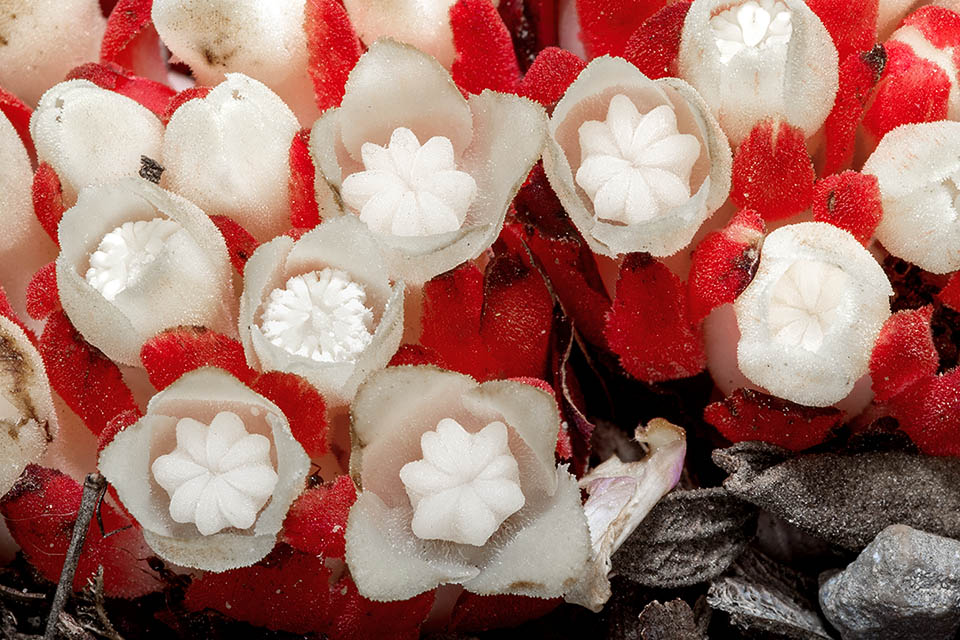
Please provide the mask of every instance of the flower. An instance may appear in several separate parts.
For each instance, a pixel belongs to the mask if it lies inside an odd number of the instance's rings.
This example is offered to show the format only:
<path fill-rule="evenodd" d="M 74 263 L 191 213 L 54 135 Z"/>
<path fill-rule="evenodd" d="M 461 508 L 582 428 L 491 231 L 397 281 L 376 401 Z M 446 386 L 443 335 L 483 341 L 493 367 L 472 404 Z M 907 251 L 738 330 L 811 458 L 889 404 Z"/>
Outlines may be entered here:
<path fill-rule="evenodd" d="M 838 86 L 838 55 L 831 36 L 817 15 L 801 0 L 742 0 L 732 3 L 721 0 L 694 0 L 684 22 L 678 59 L 679 75 L 701 94 L 733 145 L 738 145 L 759 121 L 779 115 L 789 124 L 802 130 L 807 138 L 816 133 L 832 109 Z"/>
<path fill-rule="evenodd" d="M 278 407 L 221 369 L 208 368 L 191 371 L 151 398 L 143 418 L 119 432 L 100 452 L 99 468 L 115 489 L 122 504 L 143 528 L 145 541 L 160 557 L 177 565 L 217 572 L 253 564 L 271 552 L 289 507 L 304 488 L 310 459 L 292 435 L 287 420 Z"/>
<path fill-rule="evenodd" d="M 198 325 L 234 335 L 235 303 L 229 259 L 224 241 L 211 219 L 190 202 L 140 178 L 124 178 L 82 190 L 75 206 L 65 212 L 59 228 L 61 250 L 56 262 L 57 285 L 64 310 L 84 338 L 115 361 L 139 367 L 141 345 L 161 330 L 182 325 Z"/>
<path fill-rule="evenodd" d="M 779 397 L 807 406 L 828 406 L 841 400 L 849 394 L 857 380 L 867 373 L 871 351 L 884 322 L 890 314 L 889 298 L 893 290 L 883 270 L 870 253 L 849 233 L 826 223 L 808 222 L 781 227 L 767 236 L 762 247 L 760 262 L 754 279 L 733 304 L 741 336 L 737 348 L 737 361 L 740 369 L 749 380 Z"/>
<path fill-rule="evenodd" d="M 547 598 L 560 596 L 575 585 L 590 555 L 589 533 L 575 478 L 553 461 L 559 427 L 558 407 L 549 393 L 521 382 L 500 380 L 479 384 L 469 377 L 430 366 L 401 366 L 376 372 L 362 385 L 352 405 L 353 446 L 350 464 L 352 475 L 362 490 L 350 512 L 346 535 L 346 561 L 361 594 L 374 600 L 402 600 L 447 583 L 461 584 L 468 591 L 480 594 L 515 594 Z"/>
<path fill-rule="evenodd" d="M 887 251 L 928 271 L 942 274 L 960 269 L 960 194 L 960 123 L 949 121 L 902 125 L 886 134 L 864 165 L 862 173 L 876 176 L 882 199 L 883 214 L 875 236 Z"/>
<path fill-rule="evenodd" d="M 494 241 L 502 226 L 508 205 L 541 152 L 546 118 L 541 107 L 524 98 L 487 91 L 465 100 L 444 68 L 428 55 L 389 39 L 374 42 L 350 73 L 341 107 L 326 111 L 311 132 L 311 150 L 317 169 L 317 190 L 324 193 L 328 186 L 342 198 L 342 214 L 359 215 L 371 228 L 384 253 L 392 276 L 417 285 L 481 254 Z"/>
<path fill-rule="evenodd" d="M 403 282 L 391 284 L 375 241 L 362 223 L 348 216 L 326 222 L 296 240 L 282 236 L 260 246 L 249 260 L 244 271 L 244 288 L 240 304 L 239 331 L 248 363 L 257 370 L 278 370 L 298 374 L 311 382 L 331 405 L 349 402 L 364 377 L 386 365 L 399 345 L 403 330 Z"/>
<path fill-rule="evenodd" d="M 551 184 L 572 219 L 594 252 L 613 257 L 632 252 L 648 252 L 656 256 L 670 256 L 688 245 L 699 227 L 725 200 L 730 187 L 731 153 L 725 137 L 701 98 L 689 85 L 672 77 L 651 81 L 630 63 L 618 58 L 601 57 L 588 64 L 555 107 L 549 126 L 550 137 L 544 155 L 544 167 Z"/>

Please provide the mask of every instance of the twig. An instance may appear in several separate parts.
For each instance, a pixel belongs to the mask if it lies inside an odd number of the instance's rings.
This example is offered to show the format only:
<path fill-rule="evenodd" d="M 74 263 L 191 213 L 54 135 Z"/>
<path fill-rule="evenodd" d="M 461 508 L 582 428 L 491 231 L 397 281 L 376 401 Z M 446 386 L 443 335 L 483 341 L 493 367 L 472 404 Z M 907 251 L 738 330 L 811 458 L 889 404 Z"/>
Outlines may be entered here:
<path fill-rule="evenodd" d="M 99 498 L 106 486 L 106 482 L 103 476 L 98 473 L 90 473 L 85 479 L 81 501 L 69 546 L 48 619 L 44 635 L 44 640 L 55 640 L 58 623 L 62 620 L 61 616 L 67 599 L 72 590 L 73 582 L 82 548 Z"/>
<path fill-rule="evenodd" d="M 42 593 L 36 593 L 25 591 L 12 587 L 0 584 L 0 596 L 19 601 L 24 602 L 43 600 L 47 599 L 47 595 Z"/>
<path fill-rule="evenodd" d="M 104 593 L 103 570 L 103 566 L 100 565 L 93 581 L 93 598 L 95 611 L 98 619 L 102 627 L 102 631 L 98 631 L 99 634 L 111 640 L 124 640 L 122 636 L 118 633 L 107 615 L 105 608 Z"/>

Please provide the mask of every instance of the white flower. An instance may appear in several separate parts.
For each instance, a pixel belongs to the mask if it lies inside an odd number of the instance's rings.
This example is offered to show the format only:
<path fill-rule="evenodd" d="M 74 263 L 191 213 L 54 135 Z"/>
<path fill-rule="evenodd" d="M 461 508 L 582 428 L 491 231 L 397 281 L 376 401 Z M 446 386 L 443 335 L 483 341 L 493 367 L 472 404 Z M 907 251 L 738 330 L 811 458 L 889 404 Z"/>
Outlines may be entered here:
<path fill-rule="evenodd" d="M 410 47 L 387 39 L 374 42 L 350 73 L 341 107 L 326 111 L 313 127 L 310 144 L 317 171 L 317 192 L 331 190 L 342 197 L 345 215 L 358 215 L 368 223 L 384 253 L 392 276 L 417 285 L 480 254 L 494 242 L 502 226 L 508 205 L 541 152 L 546 118 L 541 107 L 524 98 L 487 91 L 465 100 L 448 73 L 436 60 Z"/>
<path fill-rule="evenodd" d="M 737 349 L 738 367 L 750 381 L 779 397 L 809 406 L 828 406 L 846 398 L 859 378 L 868 372 L 869 358 L 880 329 L 890 313 L 889 299 L 893 290 L 883 270 L 870 253 L 850 233 L 826 223 L 808 222 L 781 227 L 766 237 L 756 275 L 748 287 L 736 300 L 734 306 L 741 336 Z"/>
<path fill-rule="evenodd" d="M 116 435 L 100 454 L 99 466 L 123 504 L 142 527 L 146 543 L 162 558 L 181 566 L 213 571 L 223 571 L 256 563 L 271 551 L 291 503 L 303 490 L 310 463 L 307 454 L 291 434 L 286 416 L 273 404 L 224 371 L 210 368 L 191 371 L 151 398 L 145 416 Z"/>
<path fill-rule="evenodd" d="M 361 594 L 375 600 L 403 600 L 446 583 L 461 584 L 466 590 L 480 594 L 508 593 L 546 598 L 559 596 L 572 588 L 586 569 L 590 551 L 590 537 L 575 478 L 555 463 L 554 451 L 560 426 L 557 405 L 549 393 L 517 381 L 493 381 L 479 384 L 467 376 L 427 366 L 386 368 L 374 374 L 359 390 L 352 406 L 351 473 L 362 490 L 350 512 L 346 535 L 346 562 Z"/>
<path fill-rule="evenodd" d="M 724 202 L 730 189 L 731 153 L 725 136 L 696 91 L 682 81 L 670 77 L 652 82 L 631 64 L 619 58 L 601 57 L 591 62 L 558 102 L 549 125 L 550 136 L 544 155 L 544 167 L 551 184 L 571 218 L 594 252 L 613 257 L 633 252 L 647 252 L 657 256 L 670 256 L 687 246 L 703 222 Z"/>
<path fill-rule="evenodd" d="M 802 130 L 808 138 L 818 131 L 832 108 L 838 85 L 838 56 L 831 37 L 816 14 L 801 0 L 740 0 L 733 3 L 723 0 L 695 0 L 685 19 L 678 58 L 679 76 L 698 89 L 733 145 L 738 145 L 749 133 L 755 124 L 766 118 L 778 116 Z"/>
<path fill-rule="evenodd" d="M 862 173 L 876 175 L 882 199 L 883 215 L 875 236 L 888 252 L 933 273 L 947 273 L 960 269 L 960 123 L 951 120 L 927 123 L 902 125 L 887 133 L 864 165 Z"/>
<path fill-rule="evenodd" d="M 141 345 L 163 329 L 184 325 L 200 325 L 235 336 L 235 302 L 229 258 L 224 240 L 209 217 L 188 201 L 141 178 L 125 178 L 82 190 L 75 206 L 65 212 L 59 228 L 61 250 L 57 260 L 57 282 L 63 309 L 84 338 L 117 362 L 138 367 Z"/>

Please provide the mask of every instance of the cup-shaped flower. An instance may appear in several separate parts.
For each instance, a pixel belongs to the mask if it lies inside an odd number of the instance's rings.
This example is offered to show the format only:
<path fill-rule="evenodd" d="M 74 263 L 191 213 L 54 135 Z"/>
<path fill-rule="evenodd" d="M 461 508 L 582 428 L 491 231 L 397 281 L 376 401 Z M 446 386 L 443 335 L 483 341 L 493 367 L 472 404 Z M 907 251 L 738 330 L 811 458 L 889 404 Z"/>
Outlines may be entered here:
<path fill-rule="evenodd" d="M 324 223 L 295 241 L 286 235 L 258 247 L 244 269 L 244 288 L 240 303 L 239 332 L 248 363 L 260 371 L 278 370 L 296 374 L 308 379 L 331 405 L 348 403 L 365 377 L 386 365 L 399 346 L 403 330 L 403 282 L 391 283 L 376 243 L 363 223 L 351 217 L 341 217 Z"/>
<path fill-rule="evenodd" d="M 31 118 L 30 131 L 36 147 L 39 161 L 51 164 L 63 184 L 65 202 L 72 203 L 82 187 L 107 182 L 122 176 L 136 176 L 141 168 L 141 157 L 146 156 L 155 160 L 159 159 L 164 132 L 162 122 L 148 109 L 130 98 L 100 87 L 89 81 L 77 79 L 58 83 L 44 94 Z"/>
<path fill-rule="evenodd" d="M 256 563 L 271 551 L 290 505 L 304 488 L 310 460 L 300 444 L 292 437 L 287 419 L 276 406 L 221 369 L 205 368 L 187 373 L 151 399 L 142 419 L 118 433 L 100 453 L 99 468 L 115 489 L 124 507 L 141 524 L 146 542 L 160 557 L 177 565 L 218 572 Z"/>
<path fill-rule="evenodd" d="M 725 201 L 730 188 L 732 158 L 726 138 L 698 93 L 683 81 L 672 78 L 651 81 L 634 66 L 620 58 L 601 57 L 591 62 L 570 86 L 556 107 L 549 124 L 549 137 L 544 156 L 544 169 L 567 212 L 594 251 L 612 257 L 632 252 L 647 252 L 657 256 L 669 256 L 679 251 L 689 243 L 702 223 Z"/>
<path fill-rule="evenodd" d="M 515 594 L 547 598 L 560 596 L 573 587 L 585 570 L 591 553 L 589 532 L 575 478 L 555 463 L 554 452 L 560 424 L 556 402 L 549 393 L 517 381 L 492 381 L 481 384 L 464 375 L 427 366 L 387 367 L 371 376 L 360 388 L 352 406 L 351 474 L 362 489 L 349 514 L 346 536 L 346 561 L 362 595 L 375 600 L 402 600 L 446 583 L 457 583 L 477 594 Z"/>
<path fill-rule="evenodd" d="M 87 188 L 81 192 L 76 205 L 65 212 L 59 227 L 60 250 L 56 270 L 60 298 L 67 315 L 85 339 L 118 363 L 139 366 L 141 345 L 163 329 L 183 325 L 199 325 L 235 336 L 235 302 L 229 258 L 224 240 L 209 217 L 190 202 L 141 178 L 122 178 L 114 182 Z"/>
<path fill-rule="evenodd" d="M 882 199 L 883 215 L 875 236 L 890 253 L 934 273 L 947 273 L 960 269 L 960 122 L 940 121 L 927 123 L 902 125 L 887 133 L 863 166 L 863 173 L 876 176 Z"/>
<path fill-rule="evenodd" d="M 409 46 L 387 39 L 374 42 L 350 73 L 341 107 L 326 111 L 311 131 L 311 149 L 317 169 L 317 189 L 324 192 L 329 186 L 343 204 L 342 214 L 357 215 L 371 228 L 386 257 L 391 275 L 417 285 L 479 255 L 494 242 L 502 226 L 508 205 L 539 155 L 544 141 L 546 116 L 542 108 L 525 98 L 488 91 L 464 99 L 447 72 L 435 59 Z"/>
<path fill-rule="evenodd" d="M 274 237 L 290 228 L 288 183 L 290 174 L 289 157 L 290 144 L 299 127 L 296 117 L 277 95 L 261 83 L 241 74 L 230 74 L 204 98 L 191 100 L 179 107 L 170 118 L 163 140 L 163 185 L 189 199 L 211 215 L 225 215 L 234 219 L 261 241 Z"/>
<path fill-rule="evenodd" d="M 755 124 L 767 118 L 779 116 L 805 133 L 808 138 L 818 131 L 832 108 L 838 87 L 838 55 L 831 36 L 817 15 L 801 0 L 694 0 L 684 22 L 678 59 L 679 75 L 699 91 L 733 144 L 738 145 L 749 133 Z"/>
<path fill-rule="evenodd" d="M 763 244 L 759 266 L 752 282 L 734 303 L 738 326 L 741 334 L 737 349 L 738 367 L 749 380 L 779 397 L 807 406 L 828 406 L 841 400 L 848 395 L 859 378 L 868 373 L 870 355 L 883 323 L 891 313 L 889 299 L 893 290 L 882 268 L 852 234 L 827 223 L 809 222 L 784 226 L 768 235 Z"/>

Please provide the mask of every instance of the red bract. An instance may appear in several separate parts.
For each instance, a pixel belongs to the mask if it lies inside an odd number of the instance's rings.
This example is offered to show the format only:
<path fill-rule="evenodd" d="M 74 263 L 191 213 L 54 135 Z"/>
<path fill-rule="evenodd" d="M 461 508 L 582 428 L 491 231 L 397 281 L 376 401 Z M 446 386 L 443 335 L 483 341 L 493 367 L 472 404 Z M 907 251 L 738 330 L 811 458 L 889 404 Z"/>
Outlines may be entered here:
<path fill-rule="evenodd" d="M 937 48 L 955 47 L 960 44 L 960 14 L 945 7 L 933 5 L 929 5 L 920 8 L 907 17 L 903 22 L 903 26 L 915 26 L 931 44 Z M 960 60 L 960 51 L 955 49 L 953 53 L 954 61 Z"/>
<path fill-rule="evenodd" d="M 607 313 L 605 334 L 611 350 L 618 355 L 625 370 L 634 377 L 646 382 L 658 382 L 692 376 L 703 370 L 705 363 L 701 334 L 689 319 L 686 301 L 686 289 L 680 279 L 664 265 L 645 254 L 629 254 L 622 263 L 616 288 L 616 294 L 611 310 Z"/>
<path fill-rule="evenodd" d="M 869 50 L 875 43 L 877 35 L 878 0 L 807 0 L 806 4 L 816 13 L 830 34 L 841 60 L 845 60 L 848 55 Z"/>
<path fill-rule="evenodd" d="M 502 0 L 498 5 L 498 11 L 511 36 L 518 61 L 523 69 L 530 66 L 540 50 L 557 44 L 557 3 L 553 0 Z"/>
<path fill-rule="evenodd" d="M 488 0 L 459 0 L 450 10 L 450 20 L 456 57 L 451 68 L 451 75 L 461 90 L 477 95 L 486 89 L 504 92 L 514 92 L 520 80 L 520 70 L 510 35 L 497 10 Z"/>
<path fill-rule="evenodd" d="M 190 100 L 195 99 L 205 99 L 212 89 L 210 87 L 198 86 L 194 86 L 179 92 L 171 98 L 166 107 L 161 118 L 164 124 L 167 124 L 175 111 L 181 106 Z"/>
<path fill-rule="evenodd" d="M 138 76 L 118 65 L 113 63 L 98 64 L 94 63 L 86 63 L 69 72 L 66 79 L 85 79 L 104 89 L 110 90 L 132 99 L 144 106 L 160 118 L 164 116 L 169 102 L 177 92 L 166 85 L 147 78 Z"/>
<path fill-rule="evenodd" d="M 628 40 L 643 22 L 666 5 L 666 0 L 576 0 L 576 8 L 580 26 L 580 38 L 590 59 L 607 54 L 618 56 L 623 55 Z"/>
<path fill-rule="evenodd" d="M 465 263 L 455 269 L 432 279 L 424 285 L 421 343 L 439 356 L 446 368 L 477 376 L 485 374 L 489 367 L 488 356 L 480 338 L 479 329 L 482 315 L 483 295 L 483 274 L 473 263 Z"/>
<path fill-rule="evenodd" d="M 825 440 L 832 430 L 843 422 L 843 414 L 838 408 L 817 408 L 803 406 L 753 390 L 738 389 L 725 399 L 707 406 L 704 412 L 704 420 L 716 428 L 724 437 L 733 442 L 760 440 L 795 451 L 800 451 L 821 443 Z"/>
<path fill-rule="evenodd" d="M 864 245 L 868 245 L 882 217 L 883 212 L 877 177 L 852 171 L 846 171 L 840 174 L 830 175 L 820 180 L 815 184 L 812 205 L 814 220 L 829 223 L 848 231 Z"/>
<path fill-rule="evenodd" d="M 224 369 L 246 384 L 250 384 L 258 374 L 247 366 L 242 346 L 238 341 L 203 327 L 179 327 L 164 331 L 146 342 L 141 349 L 141 361 L 153 386 L 161 391 L 188 371 L 207 366 L 211 366 Z"/>
<path fill-rule="evenodd" d="M 0 111 L 10 122 L 16 131 L 25 147 L 31 160 L 36 160 L 36 155 L 34 145 L 30 135 L 29 126 L 30 120 L 32 113 L 32 109 L 16 96 L 0 87 Z"/>
<path fill-rule="evenodd" d="M 665 7 L 649 18 L 632 34 L 625 47 L 624 58 L 631 62 L 650 78 L 654 79 L 677 75 L 676 64 L 684 21 L 692 2 L 678 2 Z"/>
<path fill-rule="evenodd" d="M 287 417 L 292 435 L 303 447 L 309 456 L 318 457 L 327 452 L 326 436 L 327 432 L 326 405 L 321 395 L 307 380 L 291 373 L 273 371 L 262 374 L 249 386 L 274 403 Z"/>
<path fill-rule="evenodd" d="M 731 198 L 739 208 L 749 208 L 755 210 L 764 220 L 769 222 L 794 215 L 809 207 L 812 198 L 815 175 L 812 163 L 807 151 L 803 132 L 783 121 L 778 122 L 768 119 L 756 125 L 737 150 L 733 158 Z"/>
<path fill-rule="evenodd" d="M 243 274 L 244 267 L 247 261 L 260 244 L 241 224 L 226 216 L 220 215 L 211 215 L 210 219 L 217 227 L 224 239 L 227 247 L 232 266 L 239 274 Z"/>
<path fill-rule="evenodd" d="M 933 340 L 930 325 L 933 313 L 933 307 L 929 305 L 920 309 L 901 311 L 894 314 L 884 324 L 871 355 L 870 370 L 873 390 L 877 401 L 883 402 L 901 393 L 909 387 L 922 379 L 934 376 L 938 370 L 939 358 Z"/>
<path fill-rule="evenodd" d="M 333 481 L 306 490 L 291 507 L 284 522 L 281 540 L 302 552 L 330 558 L 342 558 L 345 554 L 345 533 L 349 511 L 356 499 L 356 489 L 350 477 L 342 474 Z"/>
<path fill-rule="evenodd" d="M 517 93 L 540 103 L 548 109 L 552 108 L 559 100 L 586 65 L 578 56 L 566 50 L 555 47 L 548 47 L 540 52 L 529 68 L 518 86 Z"/>
<path fill-rule="evenodd" d="M 309 149 L 310 129 L 302 129 L 292 140 L 289 154 L 290 172 L 289 184 L 290 202 L 290 216 L 293 227 L 304 229 L 311 229 L 321 223 L 315 188 L 315 167 Z"/>
<path fill-rule="evenodd" d="M 161 82 L 166 78 L 166 64 L 162 55 L 162 45 L 151 18 L 152 0 L 120 0 L 110 14 L 101 44 L 100 61 L 104 63 L 115 63 L 140 75 Z"/>
<path fill-rule="evenodd" d="M 421 345 L 411 344 L 403 344 L 398 350 L 391 359 L 388 366 L 421 365 L 429 364 L 443 368 L 443 362 L 440 356 L 433 350 Z"/>
<path fill-rule="evenodd" d="M 516 626 L 526 621 L 546 615 L 562 603 L 560 598 L 546 599 L 512 595 L 501 595 L 483 596 L 464 591 L 457 601 L 451 616 L 449 627 L 450 631 L 473 632 Z"/>
<path fill-rule="evenodd" d="M 865 106 L 874 93 L 874 89 L 883 74 L 887 59 L 886 49 L 878 43 L 871 51 L 857 54 L 852 54 L 843 59 L 839 69 L 839 86 L 833 109 L 825 121 L 826 153 L 824 173 L 828 174 L 837 172 L 849 166 L 855 149 L 856 134 L 862 120 Z"/>
<path fill-rule="evenodd" d="M 43 266 L 35 273 L 26 290 L 26 308 L 30 316 L 36 320 L 42 320 L 61 309 L 56 278 L 56 263 L 52 262 Z"/>
<path fill-rule="evenodd" d="M 64 312 L 59 309 L 48 318 L 38 345 L 51 386 L 94 434 L 98 435 L 112 418 L 125 411 L 139 411 L 131 391 L 124 382 L 119 368 L 100 351 L 85 341 L 72 325 Z"/>
<path fill-rule="evenodd" d="M 65 210 L 61 182 L 54 169 L 48 163 L 42 163 L 38 167 L 34 175 L 32 186 L 32 198 L 35 214 L 41 225 L 54 242 L 59 247 L 58 226 Z"/>
<path fill-rule="evenodd" d="M 937 295 L 938 299 L 944 304 L 956 311 L 960 311 L 960 272 L 955 272 L 949 279 L 947 283 Z"/>
<path fill-rule="evenodd" d="M 71 478 L 56 470 L 29 465 L 15 486 L 3 498 L 0 508 L 11 534 L 32 566 L 47 580 L 58 582 L 72 534 L 82 496 L 82 486 Z M 144 544 L 140 530 L 123 514 L 105 502 L 98 505 L 105 536 L 95 516 L 91 522 L 83 550 L 80 556 L 73 584 L 73 590 L 83 589 L 102 564 L 104 571 L 104 590 L 108 596 L 131 598 L 159 590 L 162 586 L 143 561 L 151 554 Z"/>
<path fill-rule="evenodd" d="M 343 97 L 345 84 L 349 73 L 358 61 L 363 49 L 359 39 L 354 31 L 343 5 L 337 0 L 307 0 L 304 15 L 304 28 L 306 33 L 308 56 L 308 72 L 312 80 L 317 105 L 321 112 L 329 108 L 338 106 Z"/>
<path fill-rule="evenodd" d="M 757 213 L 751 210 L 742 210 L 736 214 L 724 229 L 707 234 L 693 253 L 690 273 L 687 284 L 689 312 L 691 321 L 697 323 L 706 318 L 713 309 L 723 304 L 733 302 L 751 282 L 758 266 L 765 225 Z"/>
<path fill-rule="evenodd" d="M 889 399 L 885 404 L 889 414 L 898 420 L 901 429 L 906 433 L 922 452 L 928 455 L 945 456 L 960 456 L 960 368 L 956 368 L 941 375 L 923 378 L 899 394 Z"/>

